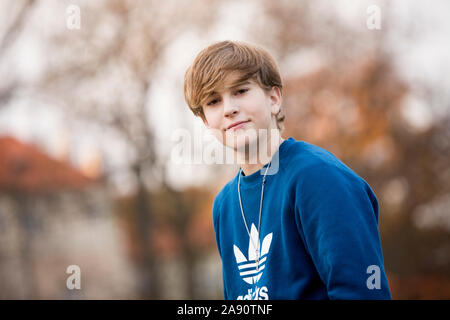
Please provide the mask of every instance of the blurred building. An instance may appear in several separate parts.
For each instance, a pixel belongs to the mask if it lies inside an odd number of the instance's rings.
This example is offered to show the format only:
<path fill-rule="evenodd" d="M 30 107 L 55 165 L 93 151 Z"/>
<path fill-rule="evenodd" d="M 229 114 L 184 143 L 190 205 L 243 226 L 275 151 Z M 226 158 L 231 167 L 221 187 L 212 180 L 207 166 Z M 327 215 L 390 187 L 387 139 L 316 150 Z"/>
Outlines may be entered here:
<path fill-rule="evenodd" d="M 128 251 L 134 264 L 138 266 L 144 255 L 143 250 L 149 250 L 153 261 L 152 266 L 145 265 L 138 273 L 144 280 L 140 281 L 140 289 L 156 290 L 153 292 L 143 292 L 138 298 L 153 299 L 223 299 L 222 274 L 221 261 L 216 246 L 212 221 L 212 206 L 214 195 L 209 190 L 194 187 L 179 191 L 170 190 L 162 188 L 148 193 L 146 198 L 149 204 L 148 214 L 152 216 L 152 223 L 145 222 L 145 240 L 149 247 L 144 249 L 136 225 L 143 222 L 136 220 L 136 195 L 117 198 L 117 211 L 122 221 L 122 225 L 128 238 Z M 143 288 L 146 276 L 150 276 L 157 283 L 151 288 Z"/>
<path fill-rule="evenodd" d="M 2 137 L 0 141 L 0 299 L 99 299 L 134 298 L 136 284 L 133 268 L 129 261 L 119 227 L 112 210 L 112 201 L 102 180 L 87 177 L 67 163 L 55 160 L 34 146 L 19 141 L 11 137 Z M 72 275 L 65 272 L 70 265 L 79 266 L 81 271 L 81 289 L 68 289 L 65 282 Z"/>

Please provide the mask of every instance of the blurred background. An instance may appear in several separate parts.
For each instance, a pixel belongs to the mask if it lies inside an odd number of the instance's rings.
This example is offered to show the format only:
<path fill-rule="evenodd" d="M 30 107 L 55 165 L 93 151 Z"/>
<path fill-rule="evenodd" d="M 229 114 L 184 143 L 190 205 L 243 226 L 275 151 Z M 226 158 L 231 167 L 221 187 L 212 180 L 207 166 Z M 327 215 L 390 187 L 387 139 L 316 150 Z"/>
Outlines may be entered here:
<path fill-rule="evenodd" d="M 173 162 L 174 132 L 180 128 L 192 134 L 194 154 L 202 153 L 203 124 L 186 106 L 183 96 L 184 72 L 199 51 L 212 42 L 226 39 L 248 41 L 265 47 L 278 61 L 284 80 L 283 105 L 287 120 L 283 138 L 291 137 L 321 146 L 336 155 L 371 185 L 380 203 L 379 224 L 386 270 L 393 299 L 450 299 L 450 93 L 449 2 L 444 0 L 428 3 L 421 1 L 316 1 L 266 0 L 230 1 L 196 0 L 140 1 L 113 0 L 95 1 L 49 1 L 17 0 L 0 3 L 0 299 L 223 299 L 220 258 L 217 252 L 211 218 L 212 202 L 215 195 L 237 171 L 238 166 Z M 82 288 L 69 290 L 66 281 L 71 274 L 65 272 L 70 265 L 80 266 Z"/>

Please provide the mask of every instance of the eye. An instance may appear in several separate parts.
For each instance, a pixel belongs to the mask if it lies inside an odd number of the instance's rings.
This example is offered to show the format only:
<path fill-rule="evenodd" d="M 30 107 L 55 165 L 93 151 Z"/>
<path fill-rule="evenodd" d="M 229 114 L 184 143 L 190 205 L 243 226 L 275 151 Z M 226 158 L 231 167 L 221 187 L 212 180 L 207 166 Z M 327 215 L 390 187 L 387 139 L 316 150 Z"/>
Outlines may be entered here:
<path fill-rule="evenodd" d="M 243 94 L 249 90 L 247 88 L 243 88 L 236 91 L 237 96 L 238 95 Z"/>
<path fill-rule="evenodd" d="M 209 102 L 206 104 L 209 106 L 215 105 L 218 101 L 218 99 L 214 99 Z"/>

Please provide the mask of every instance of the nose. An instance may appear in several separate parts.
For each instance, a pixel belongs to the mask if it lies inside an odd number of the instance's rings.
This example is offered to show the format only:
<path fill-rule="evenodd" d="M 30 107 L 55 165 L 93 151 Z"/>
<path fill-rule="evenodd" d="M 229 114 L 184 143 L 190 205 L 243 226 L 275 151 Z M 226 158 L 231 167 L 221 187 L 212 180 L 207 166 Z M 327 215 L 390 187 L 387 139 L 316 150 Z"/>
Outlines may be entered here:
<path fill-rule="evenodd" d="M 236 101 L 232 99 L 229 97 L 224 97 L 223 100 L 224 110 L 223 108 L 224 113 L 224 117 L 230 117 L 234 116 L 239 112 L 239 108 Z"/>

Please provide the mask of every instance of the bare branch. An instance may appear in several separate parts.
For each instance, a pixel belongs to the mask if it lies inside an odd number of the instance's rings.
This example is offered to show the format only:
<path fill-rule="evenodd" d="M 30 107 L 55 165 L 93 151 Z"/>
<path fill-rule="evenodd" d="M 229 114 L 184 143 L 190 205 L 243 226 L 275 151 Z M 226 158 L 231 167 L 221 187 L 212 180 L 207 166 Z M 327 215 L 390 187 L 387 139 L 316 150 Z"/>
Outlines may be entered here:
<path fill-rule="evenodd" d="M 19 35 L 26 21 L 26 19 L 30 12 L 36 2 L 35 0 L 26 0 L 14 20 L 11 24 L 7 29 L 5 33 L 0 42 L 0 57 L 3 55 Z"/>

